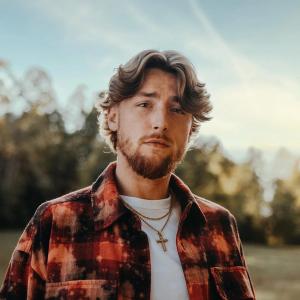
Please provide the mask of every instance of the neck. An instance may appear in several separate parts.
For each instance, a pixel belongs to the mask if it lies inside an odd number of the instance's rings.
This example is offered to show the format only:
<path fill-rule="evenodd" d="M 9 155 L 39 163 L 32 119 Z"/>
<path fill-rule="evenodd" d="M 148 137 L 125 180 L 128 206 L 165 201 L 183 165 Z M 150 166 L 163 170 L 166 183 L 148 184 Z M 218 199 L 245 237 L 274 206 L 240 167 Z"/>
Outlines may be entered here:
<path fill-rule="evenodd" d="M 118 155 L 117 160 L 116 172 L 116 176 L 119 192 L 124 195 L 136 197 L 150 200 L 166 198 L 169 194 L 169 191 L 168 191 L 171 174 L 168 174 L 165 176 L 154 180 L 142 177 L 135 172 L 128 163 L 126 159 L 122 155 Z"/>

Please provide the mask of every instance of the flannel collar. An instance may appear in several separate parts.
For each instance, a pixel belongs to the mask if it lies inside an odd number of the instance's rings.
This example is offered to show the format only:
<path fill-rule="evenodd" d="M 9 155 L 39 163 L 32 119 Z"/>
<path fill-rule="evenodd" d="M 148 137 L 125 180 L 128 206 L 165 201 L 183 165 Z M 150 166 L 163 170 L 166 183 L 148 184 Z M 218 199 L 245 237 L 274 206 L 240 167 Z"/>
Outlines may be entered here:
<path fill-rule="evenodd" d="M 127 210 L 122 202 L 118 191 L 115 173 L 116 167 L 116 162 L 111 162 L 92 185 L 91 196 L 92 206 L 94 219 L 97 228 L 101 228 L 103 229 L 108 227 L 123 215 Z M 194 196 L 186 184 L 178 177 L 173 172 L 170 179 L 170 187 L 175 194 L 177 199 L 179 200 L 183 211 L 188 206 L 195 206 L 205 222 L 206 220 L 204 215 L 199 205 Z"/>

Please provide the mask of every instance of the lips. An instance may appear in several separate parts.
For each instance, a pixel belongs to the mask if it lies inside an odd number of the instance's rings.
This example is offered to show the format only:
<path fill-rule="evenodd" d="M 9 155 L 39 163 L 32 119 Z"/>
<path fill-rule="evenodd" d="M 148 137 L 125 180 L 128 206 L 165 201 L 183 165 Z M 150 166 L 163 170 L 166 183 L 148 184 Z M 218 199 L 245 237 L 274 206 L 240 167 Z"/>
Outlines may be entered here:
<path fill-rule="evenodd" d="M 169 143 L 162 139 L 149 139 L 144 142 L 148 144 L 153 144 L 159 146 L 169 147 L 170 145 Z"/>

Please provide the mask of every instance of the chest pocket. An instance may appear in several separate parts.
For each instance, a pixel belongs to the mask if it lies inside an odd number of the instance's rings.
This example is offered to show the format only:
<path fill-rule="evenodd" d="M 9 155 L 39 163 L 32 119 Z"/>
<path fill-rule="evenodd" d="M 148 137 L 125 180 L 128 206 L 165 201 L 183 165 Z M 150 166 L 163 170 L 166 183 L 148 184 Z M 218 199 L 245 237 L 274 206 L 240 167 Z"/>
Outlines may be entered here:
<path fill-rule="evenodd" d="M 218 296 L 223 300 L 255 300 L 254 292 L 253 292 L 246 268 L 242 266 L 236 266 L 232 267 L 214 267 L 210 268 L 211 273 L 216 289 Z"/>
<path fill-rule="evenodd" d="M 67 300 L 74 299 L 88 300 L 93 299 L 98 300 L 111 299 L 117 299 L 117 286 L 116 281 L 106 280 L 75 280 L 71 281 L 52 283 L 46 283 L 46 292 L 45 299 L 49 300 L 52 299 L 58 299 L 62 300 L 69 299 Z"/>

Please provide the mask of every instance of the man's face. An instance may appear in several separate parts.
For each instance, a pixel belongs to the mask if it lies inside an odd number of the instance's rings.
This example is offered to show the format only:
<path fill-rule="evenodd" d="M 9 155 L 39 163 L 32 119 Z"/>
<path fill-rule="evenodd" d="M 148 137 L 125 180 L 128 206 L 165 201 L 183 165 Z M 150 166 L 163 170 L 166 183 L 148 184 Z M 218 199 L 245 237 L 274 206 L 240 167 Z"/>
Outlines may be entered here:
<path fill-rule="evenodd" d="M 138 174 L 146 178 L 153 179 L 161 178 L 174 170 L 178 162 L 182 160 L 185 153 L 191 129 L 192 121 L 192 115 L 183 111 L 178 101 L 177 80 L 173 74 L 154 68 L 148 70 L 145 75 L 145 79 L 143 85 L 134 96 L 123 101 L 118 105 L 114 106 L 111 111 L 115 113 L 116 117 L 117 137 L 117 155 L 122 156 L 126 159 L 132 169 Z"/>

